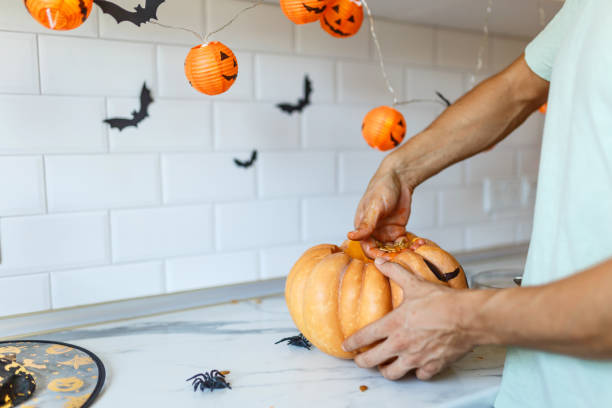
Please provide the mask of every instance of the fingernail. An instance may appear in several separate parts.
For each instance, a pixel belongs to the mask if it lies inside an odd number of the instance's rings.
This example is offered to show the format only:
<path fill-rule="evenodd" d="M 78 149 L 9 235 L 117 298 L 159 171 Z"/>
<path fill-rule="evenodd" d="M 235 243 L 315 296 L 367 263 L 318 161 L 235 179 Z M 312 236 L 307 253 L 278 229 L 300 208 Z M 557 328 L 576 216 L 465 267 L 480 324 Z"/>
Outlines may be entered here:
<path fill-rule="evenodd" d="M 348 349 L 347 351 L 343 342 L 341 345 L 342 350 L 346 352 L 348 352 Z"/>
<path fill-rule="evenodd" d="M 375 264 L 378 265 L 382 265 L 386 263 L 387 261 L 387 260 L 381 257 L 379 257 L 375 259 Z"/>

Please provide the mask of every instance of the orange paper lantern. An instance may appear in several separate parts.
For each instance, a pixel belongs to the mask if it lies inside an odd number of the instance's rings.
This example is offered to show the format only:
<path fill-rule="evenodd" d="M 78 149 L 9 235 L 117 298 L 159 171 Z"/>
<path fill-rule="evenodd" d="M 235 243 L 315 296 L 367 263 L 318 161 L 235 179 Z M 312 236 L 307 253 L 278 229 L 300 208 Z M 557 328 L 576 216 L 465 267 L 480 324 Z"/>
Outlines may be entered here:
<path fill-rule="evenodd" d="M 188 80 L 192 87 L 201 92 L 208 95 L 216 95 L 227 91 L 236 81 L 238 74 L 238 66 L 236 58 L 233 52 L 226 46 L 219 42 L 211 42 L 193 47 L 188 54 L 185 61 L 185 73 Z"/>
<path fill-rule="evenodd" d="M 93 4 L 93 0 L 24 0 L 25 5 L 30 14 L 41 24 L 47 28 L 55 30 L 70 30 L 79 27 L 88 17 L 92 9 Z"/>
<path fill-rule="evenodd" d="M 303 24 L 315 22 L 320 19 L 321 15 L 326 9 L 329 0 L 281 0 L 280 3 L 281 8 L 284 13 L 290 20 L 296 24 Z"/>
<path fill-rule="evenodd" d="M 365 117 L 362 126 L 362 134 L 367 143 L 372 147 L 382 151 L 390 150 L 399 145 L 404 139 L 406 132 L 406 124 L 403 115 L 395 109 L 388 106 L 380 106 L 370 111 Z"/>
<path fill-rule="evenodd" d="M 361 2 L 357 0 L 331 0 L 321 18 L 320 23 L 323 29 L 331 35 L 335 37 L 343 38 L 352 36 L 358 32 L 362 24 L 364 15 Z"/>
<path fill-rule="evenodd" d="M 547 113 L 547 103 L 543 105 L 538 109 L 540 113 L 545 114 Z"/>

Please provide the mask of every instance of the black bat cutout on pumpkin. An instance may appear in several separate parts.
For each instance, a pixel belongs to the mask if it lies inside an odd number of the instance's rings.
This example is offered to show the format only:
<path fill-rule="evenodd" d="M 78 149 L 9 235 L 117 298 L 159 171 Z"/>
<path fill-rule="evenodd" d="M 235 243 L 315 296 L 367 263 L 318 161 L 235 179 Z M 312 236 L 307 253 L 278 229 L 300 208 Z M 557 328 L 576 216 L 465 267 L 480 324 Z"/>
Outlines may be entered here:
<path fill-rule="evenodd" d="M 329 27 L 330 30 L 337 34 L 341 36 L 348 36 L 351 34 L 347 33 L 346 33 L 334 27 L 329 23 L 325 17 L 323 17 L 323 21 L 327 27 Z M 338 24 L 340 23 L 338 22 L 337 22 Z"/>
<path fill-rule="evenodd" d="M 284 103 L 280 103 L 275 105 L 280 109 L 290 115 L 294 112 L 302 112 L 305 107 L 311 104 L 310 98 L 313 91 L 312 83 L 308 75 L 305 75 L 304 80 L 304 96 L 298 100 L 297 104 Z"/>
<path fill-rule="evenodd" d="M 448 106 L 451 106 L 452 103 L 438 91 L 435 91 L 436 95 Z"/>
<path fill-rule="evenodd" d="M 321 7 L 313 7 L 308 5 L 304 3 L 302 3 L 303 7 L 309 12 L 312 12 L 316 14 L 320 14 L 324 12 L 325 11 L 327 6 L 325 5 Z"/>
<path fill-rule="evenodd" d="M 449 273 L 444 273 L 439 270 L 436 266 L 426 259 L 424 259 L 425 262 L 429 268 L 436 276 L 439 280 L 443 282 L 447 282 L 455 278 L 460 274 L 461 268 L 459 267 L 457 268 L 453 271 Z"/>
<path fill-rule="evenodd" d="M 236 80 L 238 75 L 236 74 L 232 75 L 222 75 L 222 77 L 228 81 Z"/>
<path fill-rule="evenodd" d="M 150 90 L 146 86 L 146 82 L 144 82 L 142 88 L 140 95 L 140 111 L 132 111 L 132 118 L 116 118 L 106 119 L 102 122 L 109 124 L 111 128 L 116 128 L 120 131 L 127 127 L 131 126 L 138 127 L 138 124 L 144 120 L 145 118 L 149 116 L 148 111 L 149 106 L 154 100 L 151 95 Z"/>
<path fill-rule="evenodd" d="M 135 12 L 126 10 L 114 3 L 106 0 L 94 0 L 94 2 L 101 8 L 102 12 L 110 15 L 119 23 L 124 21 L 128 21 L 138 26 L 144 23 L 146 23 L 153 19 L 157 20 L 157 15 L 156 15 L 158 8 L 165 0 L 146 0 L 144 8 L 139 4 L 134 8 Z"/>
<path fill-rule="evenodd" d="M 255 162 L 257 160 L 257 156 L 258 154 L 257 150 L 253 150 L 252 154 L 250 159 L 246 161 L 242 161 L 235 158 L 234 159 L 234 163 L 239 167 L 248 168 L 252 166 Z"/>

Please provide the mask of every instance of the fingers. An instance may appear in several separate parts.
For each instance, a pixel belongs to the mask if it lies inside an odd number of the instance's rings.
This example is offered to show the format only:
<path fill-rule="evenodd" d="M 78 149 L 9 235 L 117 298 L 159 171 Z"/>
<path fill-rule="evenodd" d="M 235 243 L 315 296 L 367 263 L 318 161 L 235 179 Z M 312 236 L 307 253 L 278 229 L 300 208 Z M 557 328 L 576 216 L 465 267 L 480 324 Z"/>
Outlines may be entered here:
<path fill-rule="evenodd" d="M 349 234 L 349 239 L 356 240 L 362 240 L 369 237 L 373 233 L 378 221 L 381 216 L 381 206 L 375 201 L 370 201 L 365 209 L 361 210 L 356 217 L 355 220 L 356 229 Z"/>
<path fill-rule="evenodd" d="M 430 379 L 437 374 L 443 369 L 443 364 L 439 361 L 436 360 L 428 363 L 422 367 L 418 368 L 416 371 L 416 375 L 419 380 L 425 381 Z"/>
<path fill-rule="evenodd" d="M 344 351 L 351 352 L 370 345 L 387 337 L 388 330 L 386 326 L 390 316 L 388 315 L 366 326 L 344 341 L 342 347 Z"/>
<path fill-rule="evenodd" d="M 371 368 L 382 364 L 392 359 L 396 354 L 392 345 L 389 340 L 385 340 L 385 341 L 367 351 L 360 354 L 354 358 L 355 363 L 362 368 Z"/>
<path fill-rule="evenodd" d="M 412 273 L 403 267 L 395 263 L 389 262 L 385 259 L 381 258 L 376 258 L 375 263 L 376 267 L 386 276 L 393 281 L 399 285 L 405 292 L 415 285 L 421 281 Z"/>
<path fill-rule="evenodd" d="M 406 375 L 410 371 L 416 367 L 415 365 L 411 364 L 411 362 L 405 359 L 400 356 L 393 362 L 389 364 L 380 366 L 379 370 L 384 377 L 389 380 L 395 381 L 400 379 Z"/>
<path fill-rule="evenodd" d="M 362 226 L 361 224 L 358 228 L 352 231 L 347 234 L 348 238 L 353 241 L 359 241 L 363 240 L 367 238 L 372 234 L 373 228 L 367 227 L 369 226 Z"/>

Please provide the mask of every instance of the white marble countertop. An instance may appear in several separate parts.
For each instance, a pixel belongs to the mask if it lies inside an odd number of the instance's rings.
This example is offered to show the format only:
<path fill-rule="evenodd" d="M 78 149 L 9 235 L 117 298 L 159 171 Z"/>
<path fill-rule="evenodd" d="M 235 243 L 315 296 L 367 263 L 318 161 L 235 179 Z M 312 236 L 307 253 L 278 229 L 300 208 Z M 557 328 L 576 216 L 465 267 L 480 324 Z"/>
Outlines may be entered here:
<path fill-rule="evenodd" d="M 504 355 L 504 349 L 488 348 L 477 349 L 430 382 L 422 382 L 411 376 L 397 382 L 386 381 L 376 370 L 363 370 L 350 361 L 340 360 L 326 355 L 315 349 L 309 350 L 274 343 L 281 338 L 297 334 L 282 296 L 249 300 L 88 327 L 32 337 L 73 343 L 89 349 L 102 359 L 108 371 L 107 382 L 94 408 L 139 406 L 160 407 L 318 407 L 490 407 L 500 382 Z M 213 369 L 232 371 L 227 377 L 233 388 L 209 392 L 195 392 L 186 379 L 197 373 Z M 360 385 L 367 385 L 368 391 L 360 392 Z"/>

